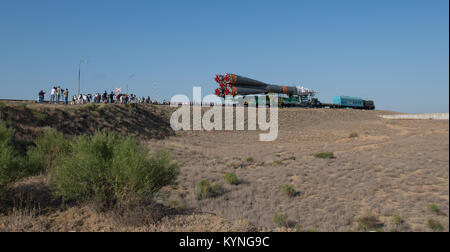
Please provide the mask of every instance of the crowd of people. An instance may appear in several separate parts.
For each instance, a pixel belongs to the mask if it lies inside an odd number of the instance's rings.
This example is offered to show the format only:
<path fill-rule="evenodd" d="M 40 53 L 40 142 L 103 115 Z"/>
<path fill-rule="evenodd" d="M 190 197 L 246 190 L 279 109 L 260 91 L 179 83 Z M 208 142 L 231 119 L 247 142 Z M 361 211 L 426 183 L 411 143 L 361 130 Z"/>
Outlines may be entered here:
<path fill-rule="evenodd" d="M 65 89 L 60 87 L 60 86 L 56 86 L 52 88 L 50 92 L 50 104 L 55 104 L 53 103 L 59 104 L 61 100 L 62 100 L 64 104 L 68 104 L 69 94 L 69 92 L 67 88 Z M 38 95 L 38 99 L 39 103 L 44 103 L 45 95 L 45 91 L 41 90 Z"/>
<path fill-rule="evenodd" d="M 134 103 L 157 104 L 168 104 L 165 100 L 161 103 L 156 100 L 151 100 L 150 96 L 146 97 L 140 96 L 133 94 L 124 94 L 112 91 L 109 94 L 106 90 L 102 93 L 90 94 L 84 94 L 74 95 L 71 97 L 70 104 L 74 105 L 77 104 L 104 103 L 102 104 L 125 104 Z M 51 89 L 49 103 L 52 104 L 60 104 L 62 100 L 65 105 L 69 104 L 69 90 L 59 87 L 61 86 L 56 86 Z M 45 91 L 41 90 L 38 95 L 38 103 L 44 103 L 45 99 Z"/>

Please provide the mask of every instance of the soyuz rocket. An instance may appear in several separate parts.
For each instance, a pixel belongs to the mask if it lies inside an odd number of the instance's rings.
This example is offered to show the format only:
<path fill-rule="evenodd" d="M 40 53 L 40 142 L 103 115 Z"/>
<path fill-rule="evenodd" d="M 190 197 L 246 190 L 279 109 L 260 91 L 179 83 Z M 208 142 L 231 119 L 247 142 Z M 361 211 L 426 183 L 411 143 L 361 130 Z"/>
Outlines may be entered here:
<path fill-rule="evenodd" d="M 233 74 L 227 74 L 225 75 L 216 75 L 215 80 L 220 86 L 217 90 L 216 88 L 215 94 L 220 97 L 231 96 L 244 95 L 242 96 L 249 95 L 264 94 L 273 93 L 284 94 L 289 96 L 293 96 L 314 95 L 315 92 L 303 87 L 284 86 L 269 84 L 255 80 L 245 77 Z"/>

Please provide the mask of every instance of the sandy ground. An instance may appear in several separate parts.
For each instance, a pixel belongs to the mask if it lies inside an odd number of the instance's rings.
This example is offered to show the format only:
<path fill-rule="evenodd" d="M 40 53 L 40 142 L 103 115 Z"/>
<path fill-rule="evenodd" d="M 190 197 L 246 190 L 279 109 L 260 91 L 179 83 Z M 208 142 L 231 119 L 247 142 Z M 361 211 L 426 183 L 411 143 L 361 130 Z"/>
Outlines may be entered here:
<path fill-rule="evenodd" d="M 123 113 L 125 124 L 101 119 L 100 112 L 95 123 L 85 128 L 89 130 L 98 124 L 106 128 L 110 124 L 124 129 L 135 120 L 141 122 L 133 132 L 153 150 L 164 148 L 172 149 L 181 165 L 181 173 L 175 186 L 164 188 L 157 196 L 157 201 L 163 205 L 190 210 L 183 213 L 173 213 L 161 218 L 155 223 L 142 226 L 130 226 L 119 224 L 111 213 L 96 214 L 88 207 L 61 207 L 48 211 L 35 204 L 25 212 L 18 210 L 0 218 L 0 231 L 235 231 L 302 230 L 335 231 L 354 231 L 358 229 L 357 220 L 362 217 L 373 216 L 379 220 L 379 231 L 430 231 L 426 223 L 431 219 L 438 220 L 444 227 L 445 232 L 449 230 L 449 122 L 430 120 L 387 120 L 379 116 L 394 112 L 346 110 L 282 108 L 279 113 L 279 138 L 273 142 L 258 142 L 259 131 L 192 131 L 172 132 L 166 127 L 172 109 L 165 107 L 152 108 L 148 112 L 140 111 L 135 119 L 127 119 L 127 113 Z M 49 202 L 46 177 L 37 177 L 13 185 L 9 192 L 19 203 L 33 197 L 33 202 Z M 200 200 L 195 195 L 197 182 L 204 178 L 222 185 L 223 191 L 219 196 Z M 43 106 L 38 108 L 58 120 L 66 109 Z M 282 214 L 288 219 L 287 227 L 279 229 L 273 220 L 274 214 Z M 222 177 L 229 172 L 236 173 L 240 183 L 236 185 L 227 185 Z M 280 189 L 284 185 L 292 185 L 296 191 L 294 197 L 285 196 Z M 313 156 L 320 152 L 334 152 L 335 159 L 321 159 Z M 393 215 L 400 215 L 404 223 L 396 226 L 392 219 Z M 158 122 L 153 123 L 138 119 L 148 114 Z M 114 108 L 105 111 L 110 117 L 124 109 Z M 434 203 L 440 210 L 432 212 L 427 207 Z M 18 122 L 17 129 L 36 127 L 27 125 Z M 83 109 L 82 114 L 92 121 L 87 109 Z M 156 138 L 148 137 L 149 132 L 159 132 Z M 85 124 L 81 118 L 76 119 L 81 128 Z M 11 119 L 15 111 L 6 114 Z M 65 128 L 58 123 L 55 127 Z"/>
<path fill-rule="evenodd" d="M 380 118 L 380 114 L 391 113 L 376 111 L 297 109 L 282 109 L 279 115 L 279 138 L 273 142 L 259 142 L 257 131 L 178 132 L 176 136 L 160 141 L 151 141 L 148 145 L 152 148 L 168 147 L 177 152 L 183 165 L 177 188 L 167 191 L 164 197 L 184 201 L 188 205 L 232 219 L 245 219 L 258 226 L 270 229 L 274 228 L 273 215 L 277 213 L 286 216 L 290 226 L 323 231 L 347 231 L 356 229 L 358 217 L 376 216 L 382 225 L 382 230 L 427 231 L 427 220 L 431 218 L 439 220 L 448 232 L 449 194 L 449 121 L 417 120 L 394 121 Z M 225 190 L 221 196 L 206 200 L 197 200 L 195 196 L 195 184 L 203 178 L 222 184 Z M 227 185 L 223 179 L 224 173 L 235 172 L 242 183 L 235 186 Z M 288 183 L 296 189 L 296 196 L 292 198 L 282 194 L 280 188 Z M 336 158 L 326 160 L 315 158 L 314 154 L 319 152 L 333 152 Z M 394 215 L 399 215 L 406 221 L 399 228 L 391 222 Z M 436 204 L 441 211 L 437 214 L 427 210 L 429 204 Z"/>

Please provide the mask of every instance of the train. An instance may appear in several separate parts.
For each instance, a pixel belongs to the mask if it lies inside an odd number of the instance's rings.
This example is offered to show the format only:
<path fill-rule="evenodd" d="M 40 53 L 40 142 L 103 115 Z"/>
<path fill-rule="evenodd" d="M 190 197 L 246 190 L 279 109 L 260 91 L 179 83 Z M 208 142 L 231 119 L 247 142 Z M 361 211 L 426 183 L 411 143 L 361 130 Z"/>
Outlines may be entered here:
<path fill-rule="evenodd" d="M 272 94 L 277 94 L 279 107 L 296 107 L 319 108 L 347 108 L 356 109 L 375 110 L 375 104 L 373 100 L 368 100 L 356 97 L 344 96 L 338 96 L 334 97 L 333 102 L 329 104 L 320 102 L 315 96 L 316 92 L 304 87 L 299 87 L 279 85 L 270 84 L 233 74 L 228 74 L 224 75 L 216 75 L 215 81 L 219 84 L 219 88 L 216 89 L 215 94 L 229 101 L 238 97 L 253 96 L 266 96 L 266 103 L 269 107 L 271 103 Z M 243 105 L 251 105 L 246 103 Z"/>
<path fill-rule="evenodd" d="M 311 97 L 305 99 L 301 99 L 301 97 L 286 97 L 280 96 L 279 101 L 279 105 L 282 107 L 294 107 L 317 108 L 324 108 L 347 109 L 352 109 L 371 110 L 375 110 L 375 104 L 373 100 L 369 100 L 356 97 L 344 96 L 337 96 L 333 98 L 333 103 L 324 103 L 320 102 L 317 98 Z"/>
<path fill-rule="evenodd" d="M 358 97 L 342 96 L 337 96 L 333 98 L 333 103 L 331 104 L 322 104 L 321 107 L 338 108 L 347 108 L 356 109 L 371 110 L 375 110 L 375 104 L 373 100 L 363 99 Z"/>

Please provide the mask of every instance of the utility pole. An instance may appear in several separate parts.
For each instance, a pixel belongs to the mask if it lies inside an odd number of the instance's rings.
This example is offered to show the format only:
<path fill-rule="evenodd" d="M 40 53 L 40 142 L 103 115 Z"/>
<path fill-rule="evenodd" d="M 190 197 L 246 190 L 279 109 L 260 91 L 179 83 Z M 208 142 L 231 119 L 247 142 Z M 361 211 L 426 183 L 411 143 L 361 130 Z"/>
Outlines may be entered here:
<path fill-rule="evenodd" d="M 80 91 L 81 91 L 80 87 L 81 73 L 81 65 L 82 63 L 86 63 L 89 61 L 87 60 L 82 60 L 82 62 L 81 60 L 79 64 L 78 79 L 78 93 L 77 97 L 81 96 L 80 95 Z"/>
<path fill-rule="evenodd" d="M 155 81 L 154 86 L 154 93 L 155 101 L 157 101 L 158 103 L 159 98 L 157 92 L 157 84 Z"/>

